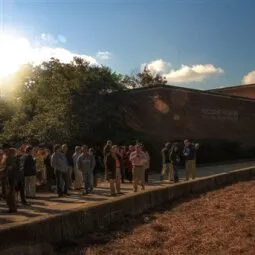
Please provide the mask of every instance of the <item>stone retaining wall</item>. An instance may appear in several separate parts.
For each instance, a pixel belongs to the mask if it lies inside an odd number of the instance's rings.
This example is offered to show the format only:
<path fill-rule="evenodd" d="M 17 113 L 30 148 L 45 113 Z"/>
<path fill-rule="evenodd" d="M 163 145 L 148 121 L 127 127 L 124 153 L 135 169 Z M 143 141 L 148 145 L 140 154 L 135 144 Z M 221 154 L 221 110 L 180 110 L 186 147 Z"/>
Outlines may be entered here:
<path fill-rule="evenodd" d="M 86 206 L 56 216 L 41 218 L 35 221 L 21 224 L 14 224 L 10 227 L 0 230 L 0 255 L 21 254 L 32 255 L 45 254 L 45 250 L 49 244 L 71 239 L 75 237 L 102 227 L 107 227 L 110 223 L 118 221 L 128 216 L 132 216 L 140 214 L 151 208 L 155 207 L 165 202 L 173 200 L 182 196 L 186 196 L 192 193 L 200 193 L 204 192 L 241 181 L 246 181 L 255 179 L 255 167 L 252 167 L 202 178 L 193 181 L 183 182 L 173 185 L 162 186 L 157 189 L 138 193 L 134 193 L 95 205 L 90 207 Z"/>

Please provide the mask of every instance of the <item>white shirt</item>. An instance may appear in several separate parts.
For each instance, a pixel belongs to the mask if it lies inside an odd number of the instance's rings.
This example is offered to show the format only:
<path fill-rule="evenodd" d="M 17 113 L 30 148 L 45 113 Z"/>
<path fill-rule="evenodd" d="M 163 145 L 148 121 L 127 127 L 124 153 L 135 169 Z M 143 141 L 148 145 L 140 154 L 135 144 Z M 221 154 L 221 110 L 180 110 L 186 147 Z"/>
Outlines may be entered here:
<path fill-rule="evenodd" d="M 144 152 L 141 151 L 138 155 L 136 151 L 135 151 L 131 153 L 130 156 L 130 160 L 133 166 L 142 166 L 147 163 L 147 158 Z"/>

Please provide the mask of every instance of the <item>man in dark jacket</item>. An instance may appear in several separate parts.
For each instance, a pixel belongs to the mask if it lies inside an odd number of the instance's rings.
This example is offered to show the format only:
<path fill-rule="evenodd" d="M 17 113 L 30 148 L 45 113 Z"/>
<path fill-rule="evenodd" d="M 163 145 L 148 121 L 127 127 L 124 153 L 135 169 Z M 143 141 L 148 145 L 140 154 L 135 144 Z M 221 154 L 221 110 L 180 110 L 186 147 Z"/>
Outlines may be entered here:
<path fill-rule="evenodd" d="M 32 155 L 32 150 L 33 150 L 32 146 L 28 146 L 26 149 L 25 153 L 20 159 L 20 170 L 24 173 L 25 181 L 25 189 L 26 197 L 31 198 L 35 198 L 36 194 L 36 170 L 35 161 Z"/>
<path fill-rule="evenodd" d="M 185 158 L 186 168 L 186 180 L 188 181 L 190 177 L 191 175 L 193 180 L 194 179 L 196 178 L 196 149 L 194 145 L 190 143 L 191 142 L 187 139 L 185 139 L 184 142 L 184 147 L 183 154 Z"/>
<path fill-rule="evenodd" d="M 68 165 L 67 174 L 68 172 L 68 188 L 69 190 L 73 190 L 74 188 L 73 184 L 74 178 L 74 164 L 72 156 L 73 156 L 73 152 L 69 150 L 68 146 L 66 145 L 68 144 L 63 144 L 62 147 L 62 151 L 65 155 Z"/>

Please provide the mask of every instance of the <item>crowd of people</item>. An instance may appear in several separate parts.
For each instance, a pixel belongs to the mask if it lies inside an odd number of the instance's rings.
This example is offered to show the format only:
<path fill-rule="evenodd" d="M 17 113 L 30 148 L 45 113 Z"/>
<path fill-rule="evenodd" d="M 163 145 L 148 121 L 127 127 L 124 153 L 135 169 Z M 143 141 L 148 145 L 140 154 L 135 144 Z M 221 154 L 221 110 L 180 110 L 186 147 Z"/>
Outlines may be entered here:
<path fill-rule="evenodd" d="M 98 153 L 96 149 L 90 148 L 86 145 L 80 146 L 76 146 L 74 152 L 65 144 L 61 145 L 57 143 L 52 149 L 41 146 L 34 147 L 28 144 L 24 144 L 18 149 L 13 148 L 8 144 L 3 144 L 0 154 L 0 184 L 2 188 L 1 198 L 6 200 L 10 213 L 17 211 L 17 201 L 19 196 L 23 205 L 30 206 L 28 199 L 32 199 L 36 198 L 36 190 L 38 186 L 47 186 L 49 191 L 57 193 L 59 197 L 69 196 L 71 190 L 81 191 L 84 196 L 92 193 L 97 184 L 97 180 L 96 175 L 99 169 L 104 169 L 104 179 L 109 182 L 111 196 L 122 194 L 121 189 L 121 183 L 127 181 L 133 183 L 133 191 L 137 193 L 139 185 L 143 191 L 147 182 L 150 166 L 150 155 L 144 146 L 138 143 L 134 146 L 121 146 L 113 145 L 109 139 L 102 151 L 102 156 Z M 183 151 L 178 143 L 167 143 L 162 150 L 162 165 L 161 180 L 167 179 L 175 182 L 179 182 L 179 167 L 181 159 L 184 156 L 186 160 L 186 181 L 191 176 L 195 178 L 195 169 L 196 147 L 186 139 L 184 143 Z"/>

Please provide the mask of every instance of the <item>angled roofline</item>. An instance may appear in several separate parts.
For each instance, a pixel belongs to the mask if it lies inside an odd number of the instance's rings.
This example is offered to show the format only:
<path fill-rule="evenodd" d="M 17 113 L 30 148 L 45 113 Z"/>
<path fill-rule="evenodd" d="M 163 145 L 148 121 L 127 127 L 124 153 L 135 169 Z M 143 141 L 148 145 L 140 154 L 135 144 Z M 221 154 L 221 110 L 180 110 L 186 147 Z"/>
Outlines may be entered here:
<path fill-rule="evenodd" d="M 251 83 L 253 84 L 249 84 L 241 85 L 231 86 L 220 88 L 212 89 L 206 91 L 226 91 L 234 89 L 241 89 L 251 87 L 255 87 L 255 83 Z"/>
<path fill-rule="evenodd" d="M 139 88 L 131 89 L 126 90 L 117 92 L 118 93 L 134 93 L 146 91 L 150 90 L 167 89 L 171 89 L 175 90 L 184 91 L 190 92 L 203 94 L 220 97 L 232 99 L 235 99 L 245 101 L 251 101 L 255 102 L 255 99 L 239 96 L 234 95 L 230 95 L 221 93 L 216 90 L 202 90 L 190 88 L 180 87 L 181 86 L 167 85 L 163 85 L 159 84 L 159 85 L 144 87 Z"/>

